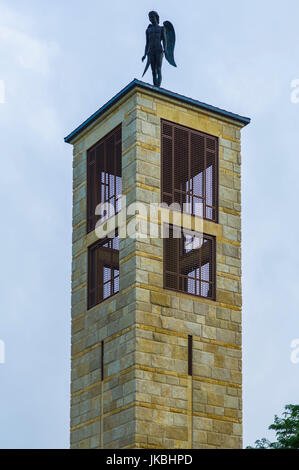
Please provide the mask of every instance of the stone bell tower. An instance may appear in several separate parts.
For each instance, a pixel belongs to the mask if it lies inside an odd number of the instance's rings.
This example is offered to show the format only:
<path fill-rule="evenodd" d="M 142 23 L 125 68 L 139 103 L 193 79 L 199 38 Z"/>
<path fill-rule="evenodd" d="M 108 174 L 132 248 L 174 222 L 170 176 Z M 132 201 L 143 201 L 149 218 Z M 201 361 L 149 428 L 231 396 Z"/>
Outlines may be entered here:
<path fill-rule="evenodd" d="M 68 136 L 65 141 L 73 145 L 73 211 L 71 444 L 71 448 L 168 448 L 242 448 L 241 249 L 241 184 L 240 130 L 249 123 L 249 119 L 181 95 L 134 80 Z M 97 206 L 108 202 L 113 212 L 107 215 L 116 222 L 115 236 L 100 236 L 95 229 L 100 217 Z M 120 227 L 121 218 L 126 228 L 139 226 L 141 236 L 122 235 Z M 151 214 L 150 205 L 163 203 L 165 208 Z M 176 204 L 176 209 L 170 213 L 170 204 Z M 142 203 L 142 210 L 133 203 Z"/>

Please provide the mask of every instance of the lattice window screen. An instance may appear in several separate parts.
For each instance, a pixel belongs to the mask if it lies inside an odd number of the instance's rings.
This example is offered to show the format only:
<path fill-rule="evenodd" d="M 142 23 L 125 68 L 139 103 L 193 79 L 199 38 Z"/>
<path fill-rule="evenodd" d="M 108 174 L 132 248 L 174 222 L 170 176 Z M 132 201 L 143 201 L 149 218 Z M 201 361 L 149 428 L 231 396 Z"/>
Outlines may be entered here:
<path fill-rule="evenodd" d="M 111 132 L 90 149 L 87 154 L 87 233 L 94 230 L 99 217 L 95 215 L 96 206 L 101 203 L 108 202 L 113 206 L 115 213 L 120 212 L 121 180 L 122 176 L 121 169 L 121 141 L 122 133 L 121 126 L 119 126 Z"/>
<path fill-rule="evenodd" d="M 216 255 L 216 244 L 215 237 L 205 234 L 195 234 L 186 230 L 175 228 L 169 225 L 169 238 L 164 238 L 164 287 L 170 289 L 206 298 L 215 299 L 216 287 L 216 275 L 215 271 Z M 181 238 L 176 238 L 178 229 L 180 230 Z"/>
<path fill-rule="evenodd" d="M 115 238 L 107 238 L 96 243 L 89 248 L 88 257 L 88 308 L 92 307 L 115 294 L 119 291 L 119 239 L 117 235 Z"/>
<path fill-rule="evenodd" d="M 162 176 L 161 180 L 162 192 L 162 201 L 169 205 L 173 203 L 179 203 L 183 211 L 217 222 L 218 214 L 218 139 L 219 138 L 166 121 L 162 121 Z"/>

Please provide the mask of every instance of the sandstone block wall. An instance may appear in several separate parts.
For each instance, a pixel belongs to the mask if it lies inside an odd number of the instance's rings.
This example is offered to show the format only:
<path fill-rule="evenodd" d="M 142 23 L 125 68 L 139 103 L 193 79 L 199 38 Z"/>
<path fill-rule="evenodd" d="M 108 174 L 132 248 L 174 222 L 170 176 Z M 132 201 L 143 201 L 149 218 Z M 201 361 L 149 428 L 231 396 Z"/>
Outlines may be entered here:
<path fill-rule="evenodd" d="M 156 93 L 137 89 L 108 112 L 90 129 L 77 138 L 74 145 L 72 314 L 72 356 L 71 447 L 76 448 L 242 448 L 242 366 L 241 343 L 241 268 L 240 125 L 161 96 Z M 161 119 L 166 119 L 217 136 L 219 140 L 219 224 L 203 221 L 203 232 L 216 236 L 217 252 L 217 281 L 216 302 L 163 289 L 163 240 L 159 238 L 122 239 L 120 245 L 120 293 L 87 311 L 87 248 L 97 240 L 94 232 L 86 235 L 86 156 L 88 148 L 122 122 L 122 190 L 126 197 L 127 207 L 131 202 L 160 203 L 160 145 Z M 193 377 L 188 376 L 187 335 L 193 335 Z M 148 217 L 142 213 L 136 218 L 145 233 L 149 228 Z M 101 344 L 104 340 L 104 381 L 101 381 Z M 127 222 L 135 223 L 133 216 L 128 214 Z"/>

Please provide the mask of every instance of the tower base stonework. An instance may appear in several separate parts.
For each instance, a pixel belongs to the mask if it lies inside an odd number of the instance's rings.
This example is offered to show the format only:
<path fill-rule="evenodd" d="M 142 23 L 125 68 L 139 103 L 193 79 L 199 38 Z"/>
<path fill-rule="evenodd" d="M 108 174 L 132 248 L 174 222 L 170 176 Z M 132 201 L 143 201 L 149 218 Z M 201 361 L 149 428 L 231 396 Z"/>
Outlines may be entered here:
<path fill-rule="evenodd" d="M 71 445 L 73 449 L 95 448 L 116 449 L 120 448 L 191 449 L 242 448 L 241 255 L 241 184 L 240 129 L 249 123 L 248 119 L 135 80 L 64 140 L 73 145 L 73 250 L 72 279 L 72 365 L 71 388 Z M 161 124 L 164 120 L 216 137 L 218 141 L 218 221 L 202 220 L 203 232 L 216 238 L 215 300 L 166 289 L 163 276 L 163 238 L 120 238 L 119 257 L 119 293 L 88 309 L 88 248 L 98 241 L 94 230 L 87 233 L 87 151 L 120 124 L 122 131 L 122 194 L 126 196 L 127 207 L 134 202 L 161 203 Z M 147 229 L 149 225 L 149 218 L 139 214 L 136 219 Z M 195 225 L 196 216 L 189 216 L 191 226 Z M 127 214 L 127 223 L 132 222 L 132 214 Z"/>

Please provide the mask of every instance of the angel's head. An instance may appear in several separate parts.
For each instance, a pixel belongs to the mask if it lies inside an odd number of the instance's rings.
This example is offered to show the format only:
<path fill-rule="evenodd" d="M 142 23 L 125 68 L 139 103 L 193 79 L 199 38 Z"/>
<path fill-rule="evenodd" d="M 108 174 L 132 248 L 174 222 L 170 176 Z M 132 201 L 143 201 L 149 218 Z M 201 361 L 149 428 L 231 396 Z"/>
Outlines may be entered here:
<path fill-rule="evenodd" d="M 149 14 L 149 18 L 152 24 L 159 24 L 159 16 L 157 12 L 155 11 L 151 11 Z"/>

